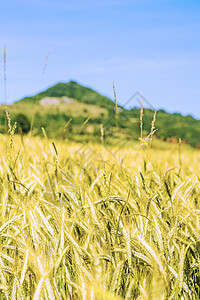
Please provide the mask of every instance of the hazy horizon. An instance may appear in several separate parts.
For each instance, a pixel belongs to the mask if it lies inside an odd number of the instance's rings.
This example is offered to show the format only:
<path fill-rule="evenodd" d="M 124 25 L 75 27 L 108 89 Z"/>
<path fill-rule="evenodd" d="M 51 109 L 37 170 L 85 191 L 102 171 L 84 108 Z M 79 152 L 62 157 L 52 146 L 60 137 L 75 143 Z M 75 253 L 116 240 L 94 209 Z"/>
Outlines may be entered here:
<path fill-rule="evenodd" d="M 151 104 L 150 102 L 150 107 L 148 104 L 143 101 L 143 107 L 146 108 L 154 109 L 155 108 L 155 110 L 164 110 L 169 113 L 180 113 L 184 116 L 190 115 L 195 118 L 200 120 L 200 116 L 199 118 L 195 117 L 195 115 L 186 113 L 187 114 L 185 114 L 180 111 L 171 111 L 165 108 L 166 107 L 154 107 L 152 102 Z M 139 99 L 138 95 L 137 97 L 135 96 L 127 105 L 125 100 L 123 103 L 116 102 L 120 105 L 127 109 L 130 109 L 134 107 L 140 108 Z M 55 83 L 50 85 L 45 88 L 41 89 L 35 93 L 31 94 L 24 95 L 24 96 L 18 99 L 13 101 L 12 103 L 8 103 L 7 105 L 11 105 L 27 97 L 33 97 L 37 95 L 38 93 L 42 92 L 55 85 L 61 82 L 55 82 Z M 79 84 L 85 87 L 92 89 L 102 95 L 105 96 L 114 101 L 113 97 L 109 97 L 109 96 L 104 94 L 100 91 L 91 86 L 82 84 L 82 83 L 74 79 L 70 79 L 70 80 L 66 82 L 62 82 L 63 83 L 66 83 L 70 81 L 74 81 Z M 148 99 L 146 99 L 145 95 L 142 95 L 142 97 L 144 97 L 148 102 Z M 136 91 L 136 92 L 142 94 L 138 91 Z M 153 107 L 151 107 L 152 104 Z M 128 100 L 130 99 L 125 99 Z"/>

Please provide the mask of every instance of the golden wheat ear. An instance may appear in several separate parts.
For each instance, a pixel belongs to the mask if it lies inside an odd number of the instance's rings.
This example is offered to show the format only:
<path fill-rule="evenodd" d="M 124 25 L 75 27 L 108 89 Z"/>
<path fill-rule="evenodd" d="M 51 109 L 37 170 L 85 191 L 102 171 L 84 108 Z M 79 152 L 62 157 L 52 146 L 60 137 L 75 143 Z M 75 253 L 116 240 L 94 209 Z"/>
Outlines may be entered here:
<path fill-rule="evenodd" d="M 116 127 L 117 133 L 119 129 L 118 124 L 118 110 L 117 105 L 116 92 L 114 82 L 113 83 L 113 89 L 114 97 L 115 109 L 115 113 Z"/>

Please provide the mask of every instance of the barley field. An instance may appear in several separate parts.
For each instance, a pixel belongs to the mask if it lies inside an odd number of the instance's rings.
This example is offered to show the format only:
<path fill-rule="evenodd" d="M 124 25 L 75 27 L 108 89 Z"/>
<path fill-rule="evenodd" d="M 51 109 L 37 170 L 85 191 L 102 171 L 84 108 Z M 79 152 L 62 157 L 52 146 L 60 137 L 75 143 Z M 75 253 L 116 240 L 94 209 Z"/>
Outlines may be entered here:
<path fill-rule="evenodd" d="M 200 179 L 199 175 L 200 165 L 200 152 L 185 145 L 171 145 L 154 140 L 152 146 L 135 144 L 126 146 L 122 149 L 108 149 L 102 145 L 93 145 L 83 146 L 66 142 L 28 136 L 23 138 L 10 132 L 10 136 L 0 135 L 0 240 L 0 299 L 81 299 L 85 300 L 116 299 L 200 299 L 200 274 L 199 270 L 200 258 Z"/>

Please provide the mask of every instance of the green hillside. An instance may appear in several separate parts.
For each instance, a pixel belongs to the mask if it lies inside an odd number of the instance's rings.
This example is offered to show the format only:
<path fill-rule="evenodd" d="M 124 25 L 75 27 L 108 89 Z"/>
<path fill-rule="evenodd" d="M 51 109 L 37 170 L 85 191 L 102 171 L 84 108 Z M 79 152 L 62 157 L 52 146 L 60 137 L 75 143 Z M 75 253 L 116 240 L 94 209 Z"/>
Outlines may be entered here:
<path fill-rule="evenodd" d="M 101 95 L 92 89 L 81 85 L 73 81 L 66 83 L 59 83 L 36 95 L 31 97 L 27 97 L 9 106 L 8 107 L 13 122 L 17 121 L 18 127 L 22 129 L 23 133 L 27 133 L 32 128 L 32 135 L 43 135 L 41 127 L 44 127 L 48 136 L 53 137 L 81 142 L 86 141 L 102 142 L 102 138 L 107 143 L 116 143 L 126 141 L 138 140 L 140 133 L 140 110 L 137 108 L 127 110 L 121 107 L 116 117 L 114 102 L 110 99 Z M 171 114 L 160 109 L 157 113 L 155 127 L 158 129 L 155 135 L 160 139 L 175 143 L 181 138 L 185 142 L 195 147 L 199 147 L 200 143 L 200 120 L 196 120 L 191 116 L 183 116 L 177 113 Z M 150 132 L 152 119 L 154 114 L 153 110 L 144 108 L 143 123 L 143 137 L 147 136 Z M 5 113 L 3 104 L 0 108 L 0 132 L 5 133 Z"/>
<path fill-rule="evenodd" d="M 87 87 L 85 87 L 79 84 L 74 81 L 71 81 L 67 83 L 59 83 L 36 95 L 32 97 L 27 97 L 23 98 L 20 102 L 33 103 L 39 102 L 42 98 L 47 97 L 54 97 L 59 98 L 64 96 L 78 100 L 80 102 L 87 104 L 94 104 L 104 108 L 111 108 L 113 103 L 110 99 L 106 97 L 101 95 L 95 91 Z"/>

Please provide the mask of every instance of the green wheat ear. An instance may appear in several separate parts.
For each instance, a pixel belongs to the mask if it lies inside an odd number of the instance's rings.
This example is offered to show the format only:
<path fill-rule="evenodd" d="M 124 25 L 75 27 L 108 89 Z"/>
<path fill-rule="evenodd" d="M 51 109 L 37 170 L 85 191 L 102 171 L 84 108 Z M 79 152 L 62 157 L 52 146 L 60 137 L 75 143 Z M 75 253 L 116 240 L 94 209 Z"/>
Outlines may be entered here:
<path fill-rule="evenodd" d="M 9 113 L 6 107 L 5 106 L 6 119 L 7 117 L 8 125 L 8 132 L 10 136 L 10 151 L 11 151 L 13 147 L 14 137 L 15 131 L 17 127 L 17 123 L 16 121 L 12 127 L 11 122 L 11 118 Z"/>
<path fill-rule="evenodd" d="M 142 143 L 143 137 L 143 107 L 142 98 L 142 94 L 141 96 L 141 101 L 140 116 L 140 137 Z"/>

